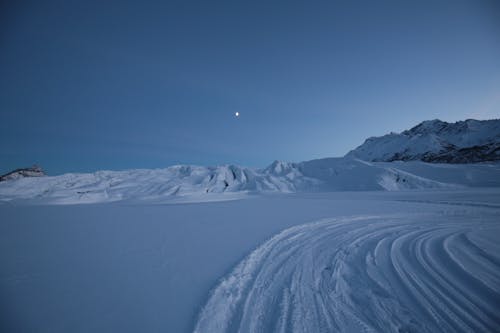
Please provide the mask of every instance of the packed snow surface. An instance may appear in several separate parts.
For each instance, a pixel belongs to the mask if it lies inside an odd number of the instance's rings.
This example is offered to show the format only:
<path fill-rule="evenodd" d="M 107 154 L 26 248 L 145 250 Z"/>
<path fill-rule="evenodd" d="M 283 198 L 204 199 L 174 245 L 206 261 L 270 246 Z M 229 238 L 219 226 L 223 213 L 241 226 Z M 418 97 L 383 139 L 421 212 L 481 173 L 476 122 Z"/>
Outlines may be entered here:
<path fill-rule="evenodd" d="M 432 214 L 414 215 L 361 216 L 327 219 L 289 228 L 276 235 L 255 250 L 226 277 L 212 293 L 198 320 L 195 332 L 418 332 L 458 331 L 492 332 L 500 328 L 500 315 L 498 309 L 500 298 L 500 242 L 490 236 L 492 232 L 498 235 L 498 222 L 460 216 L 448 219 Z"/>
<path fill-rule="evenodd" d="M 123 201 L 133 202 L 200 201 L 227 200 L 239 197 L 243 194 L 307 192 L 358 191 L 380 190 L 389 191 L 424 189 L 444 189 L 470 187 L 500 187 L 500 162 L 472 164 L 434 164 L 415 161 L 386 163 L 382 162 L 372 163 L 350 158 L 327 158 L 298 163 L 292 163 L 276 161 L 265 169 L 255 169 L 231 165 L 214 167 L 190 166 L 173 166 L 165 169 L 114 171 L 101 171 L 85 174 L 67 174 L 50 177 L 24 178 L 0 183 L 0 201 L 20 200 L 30 202 L 53 204 L 75 204 Z"/>
<path fill-rule="evenodd" d="M 29 205 L 18 201 L 0 202 L 0 331 L 7 332 L 289 332 L 496 332 L 500 326 L 500 218 L 500 189 L 462 188 L 444 190 L 347 192 L 256 195 L 240 200 L 198 203 L 166 204 L 143 202 L 121 202 L 81 205 Z"/>

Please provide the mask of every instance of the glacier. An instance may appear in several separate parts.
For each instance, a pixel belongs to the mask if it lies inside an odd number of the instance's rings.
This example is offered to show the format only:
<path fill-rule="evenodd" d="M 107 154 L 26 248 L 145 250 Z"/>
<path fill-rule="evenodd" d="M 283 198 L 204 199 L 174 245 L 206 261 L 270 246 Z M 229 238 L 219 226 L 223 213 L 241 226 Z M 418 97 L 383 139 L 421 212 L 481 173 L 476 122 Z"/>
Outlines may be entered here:
<path fill-rule="evenodd" d="M 82 204 L 117 201 L 158 203 L 176 201 L 208 201 L 229 200 L 248 195 L 263 193 L 288 193 L 346 191 L 394 191 L 424 189 L 454 189 L 468 187 L 500 187 L 500 162 L 489 162 L 469 164 L 440 164 L 417 161 L 399 162 L 368 162 L 357 159 L 345 157 L 320 159 L 298 163 L 276 161 L 266 168 L 257 169 L 232 165 L 209 167 L 186 165 L 173 166 L 163 169 L 143 169 L 120 171 L 103 171 L 79 174 L 72 173 L 63 175 L 28 178 L 0 182 L 0 201 L 9 202 L 51 204 Z"/>

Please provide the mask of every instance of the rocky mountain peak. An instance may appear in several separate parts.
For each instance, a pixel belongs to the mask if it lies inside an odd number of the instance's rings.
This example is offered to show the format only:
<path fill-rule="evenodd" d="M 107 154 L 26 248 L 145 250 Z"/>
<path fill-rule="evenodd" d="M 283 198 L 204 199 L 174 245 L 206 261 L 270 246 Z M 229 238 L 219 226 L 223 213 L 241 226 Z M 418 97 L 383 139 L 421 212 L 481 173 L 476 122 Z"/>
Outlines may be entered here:
<path fill-rule="evenodd" d="M 4 181 L 18 179 L 28 177 L 39 177 L 44 176 L 46 175 L 42 168 L 41 167 L 37 165 L 33 165 L 32 167 L 22 168 L 16 169 L 12 171 L 0 176 L 0 181 Z"/>

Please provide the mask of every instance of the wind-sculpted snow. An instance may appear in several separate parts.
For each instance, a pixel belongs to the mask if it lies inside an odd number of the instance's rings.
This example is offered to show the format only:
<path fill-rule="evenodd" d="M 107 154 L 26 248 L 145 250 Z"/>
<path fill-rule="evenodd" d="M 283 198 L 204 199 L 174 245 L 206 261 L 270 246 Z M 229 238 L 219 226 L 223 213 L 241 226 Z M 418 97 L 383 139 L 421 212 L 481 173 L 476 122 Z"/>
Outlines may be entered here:
<path fill-rule="evenodd" d="M 327 158 L 297 163 L 275 162 L 265 169 L 255 169 L 231 165 L 227 166 L 208 167 L 184 165 L 152 170 L 102 171 L 85 174 L 65 174 L 60 176 L 28 178 L 0 182 L 0 201 L 22 200 L 28 202 L 55 204 L 74 204 L 121 201 L 161 202 L 168 200 L 208 201 L 231 199 L 247 193 L 270 193 L 352 191 L 392 191 L 422 189 L 453 189 L 467 187 L 500 187 L 500 163 L 492 163 L 461 165 L 434 164 L 418 162 L 395 163 L 372 163 L 349 158 Z"/>
<path fill-rule="evenodd" d="M 316 180 L 305 177 L 295 170 L 283 175 L 278 176 L 270 172 L 230 165 L 226 166 L 208 167 L 184 165 L 180 165 L 161 169 L 147 169 L 120 171 L 101 171 L 85 174 L 67 174 L 51 177 L 25 178 L 14 181 L 1 182 L 0 187 L 0 201 L 9 201 L 17 199 L 34 201 L 39 203 L 68 204 L 108 202 L 128 200 L 137 201 L 157 201 L 167 199 L 183 197 L 196 197 L 198 201 L 222 199 L 217 194 L 223 193 L 274 192 L 294 192 L 300 187 L 312 188 Z M 225 196 L 231 198 L 235 196 Z"/>
<path fill-rule="evenodd" d="M 194 332 L 438 332 L 491 332 L 500 329 L 500 245 L 497 241 L 500 227 L 496 218 L 483 215 L 481 219 L 457 215 L 419 215 L 399 216 L 371 216 L 337 219 L 327 219 L 286 229 L 260 246 L 239 264 L 212 292 L 198 319 Z"/>

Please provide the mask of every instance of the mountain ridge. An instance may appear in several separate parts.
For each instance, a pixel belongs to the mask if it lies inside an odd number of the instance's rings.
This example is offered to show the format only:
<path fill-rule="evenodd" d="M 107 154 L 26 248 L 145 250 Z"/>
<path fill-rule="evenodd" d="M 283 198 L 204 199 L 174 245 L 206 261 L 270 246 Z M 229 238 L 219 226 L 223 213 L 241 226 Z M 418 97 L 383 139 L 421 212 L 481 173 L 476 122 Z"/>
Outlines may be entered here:
<path fill-rule="evenodd" d="M 390 133 L 382 136 L 369 138 L 361 145 L 347 153 L 346 157 L 358 158 L 363 160 L 377 162 L 405 161 L 418 160 L 431 163 L 473 163 L 500 160 L 500 119 L 482 120 L 467 119 L 467 120 L 450 123 L 436 119 L 422 122 L 408 130 L 397 133 Z"/>
<path fill-rule="evenodd" d="M 39 177 L 46 176 L 46 175 L 42 168 L 36 165 L 31 166 L 33 167 L 21 168 L 19 168 L 2 175 L 0 175 L 0 182 L 10 180 L 14 180 L 27 177 Z"/>

